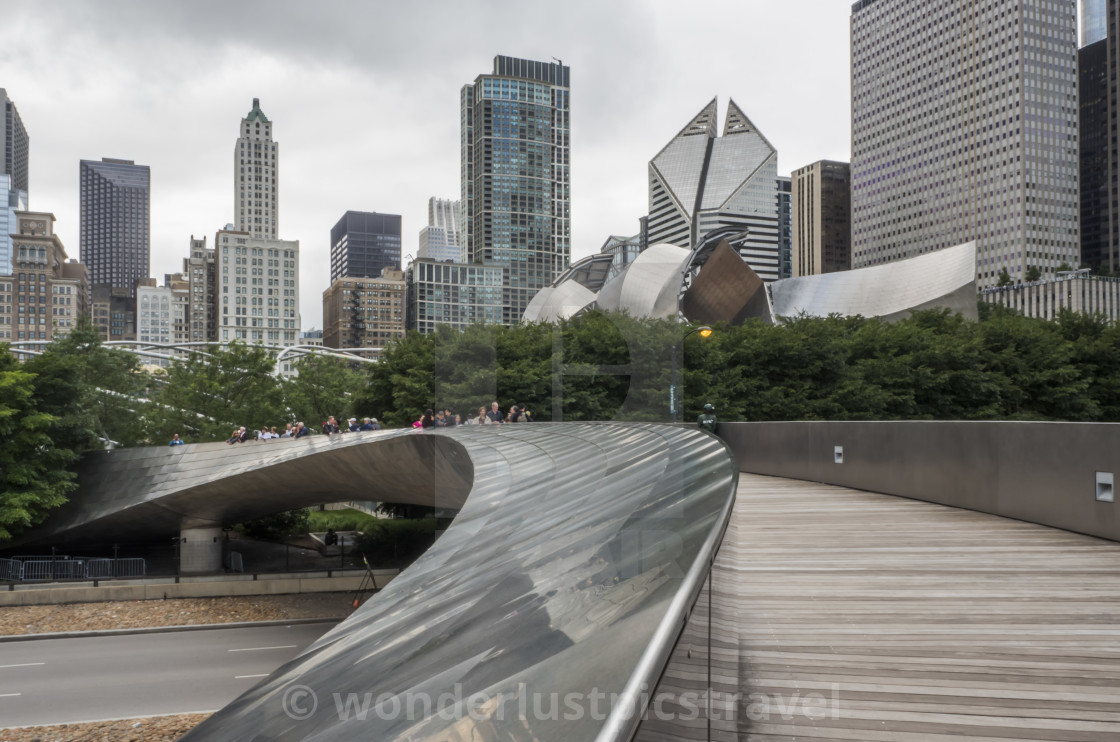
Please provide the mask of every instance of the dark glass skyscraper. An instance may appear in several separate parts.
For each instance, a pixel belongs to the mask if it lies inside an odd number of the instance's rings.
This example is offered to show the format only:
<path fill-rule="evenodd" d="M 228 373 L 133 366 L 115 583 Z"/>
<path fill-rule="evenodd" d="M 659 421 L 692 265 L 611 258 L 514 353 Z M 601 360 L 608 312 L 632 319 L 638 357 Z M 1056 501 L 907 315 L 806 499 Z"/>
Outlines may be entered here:
<path fill-rule="evenodd" d="M 134 299 L 137 281 L 148 277 L 150 272 L 150 167 L 136 165 L 133 161 L 104 158 L 100 161 L 81 160 L 80 165 L 80 261 L 88 267 L 90 285 L 104 284 L 127 291 Z"/>
<path fill-rule="evenodd" d="M 503 324 L 515 325 L 532 297 L 570 264 L 570 218 L 569 67 L 559 64 L 499 56 L 494 59 L 494 73 L 481 75 L 461 90 L 462 162 L 462 231 L 468 262 L 504 268 Z"/>
<path fill-rule="evenodd" d="M 1081 261 L 1095 268 L 1110 271 L 1115 263 L 1114 250 L 1108 246 L 1116 244 L 1114 228 L 1120 225 L 1110 224 L 1111 209 L 1109 169 L 1109 90 L 1108 40 L 1100 40 L 1079 49 L 1078 56 L 1079 92 L 1080 220 Z"/>
<path fill-rule="evenodd" d="M 379 278 L 384 267 L 400 268 L 401 254 L 401 216 L 371 212 L 348 211 L 331 230 L 331 282 L 341 277 L 370 278 Z"/>

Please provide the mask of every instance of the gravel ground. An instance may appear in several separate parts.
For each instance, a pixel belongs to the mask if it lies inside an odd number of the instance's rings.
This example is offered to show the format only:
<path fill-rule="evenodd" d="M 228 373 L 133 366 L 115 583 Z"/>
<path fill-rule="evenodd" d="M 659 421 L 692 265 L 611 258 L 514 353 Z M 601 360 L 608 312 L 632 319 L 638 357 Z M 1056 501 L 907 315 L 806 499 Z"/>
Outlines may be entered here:
<path fill-rule="evenodd" d="M 187 715 L 158 717 L 87 724 L 74 724 L 18 729 L 0 729 L 0 742 L 173 742 L 207 718 L 209 714 L 191 714 Z"/>
<path fill-rule="evenodd" d="M 353 593 L 334 592 L 279 595 L 91 603 L 39 606 L 17 606 L 0 608 L 0 636 L 22 634 L 115 629 L 308 618 L 345 617 L 353 611 Z"/>
<path fill-rule="evenodd" d="M 308 618 L 327 618 L 344 617 L 353 611 L 353 592 L 328 593 L 93 603 L 43 606 L 23 606 L 0 608 L 0 635 L 97 630 Z M 203 721 L 208 714 L 192 714 L 83 724 L 73 724 L 17 729 L 0 729 L 0 742 L 172 742 Z"/>

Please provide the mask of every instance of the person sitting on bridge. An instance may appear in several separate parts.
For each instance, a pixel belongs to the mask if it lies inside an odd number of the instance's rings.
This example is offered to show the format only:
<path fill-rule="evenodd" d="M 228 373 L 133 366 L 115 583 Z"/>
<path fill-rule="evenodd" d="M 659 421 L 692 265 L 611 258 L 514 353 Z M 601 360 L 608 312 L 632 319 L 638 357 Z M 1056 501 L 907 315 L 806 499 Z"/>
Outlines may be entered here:
<path fill-rule="evenodd" d="M 361 425 L 358 429 L 360 431 L 372 431 L 375 429 L 370 417 L 365 417 Z"/>
<path fill-rule="evenodd" d="M 338 544 L 338 536 L 333 528 L 329 528 L 324 537 L 323 541 L 326 546 L 332 546 Z"/>
<path fill-rule="evenodd" d="M 180 437 L 178 433 L 176 433 L 171 440 L 168 445 L 173 446 L 184 445 L 184 441 Z"/>
<path fill-rule="evenodd" d="M 293 436 L 295 438 L 304 437 L 311 435 L 309 430 L 302 421 L 296 423 L 296 431 Z"/>

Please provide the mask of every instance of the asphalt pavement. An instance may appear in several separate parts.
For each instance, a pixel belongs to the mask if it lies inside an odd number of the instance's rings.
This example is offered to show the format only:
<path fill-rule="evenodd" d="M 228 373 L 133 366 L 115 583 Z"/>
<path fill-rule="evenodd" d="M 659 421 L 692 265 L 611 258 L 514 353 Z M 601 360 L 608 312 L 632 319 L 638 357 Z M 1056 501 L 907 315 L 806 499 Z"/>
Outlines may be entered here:
<path fill-rule="evenodd" d="M 0 642 L 0 727 L 32 726 L 173 714 L 212 712 L 231 702 L 338 623 L 330 621 L 292 625 L 182 631 L 73 638 L 55 638 L 15 642 Z"/>

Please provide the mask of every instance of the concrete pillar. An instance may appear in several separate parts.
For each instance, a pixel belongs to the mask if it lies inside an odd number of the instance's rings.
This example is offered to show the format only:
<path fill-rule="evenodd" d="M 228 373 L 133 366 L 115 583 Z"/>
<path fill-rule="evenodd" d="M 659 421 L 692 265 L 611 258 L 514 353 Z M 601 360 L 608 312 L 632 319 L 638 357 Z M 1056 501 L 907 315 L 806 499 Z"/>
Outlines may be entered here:
<path fill-rule="evenodd" d="M 196 528 L 183 528 L 180 532 L 180 574 L 198 574 L 223 572 L 222 551 L 223 532 L 221 527 L 200 527 Z"/>

